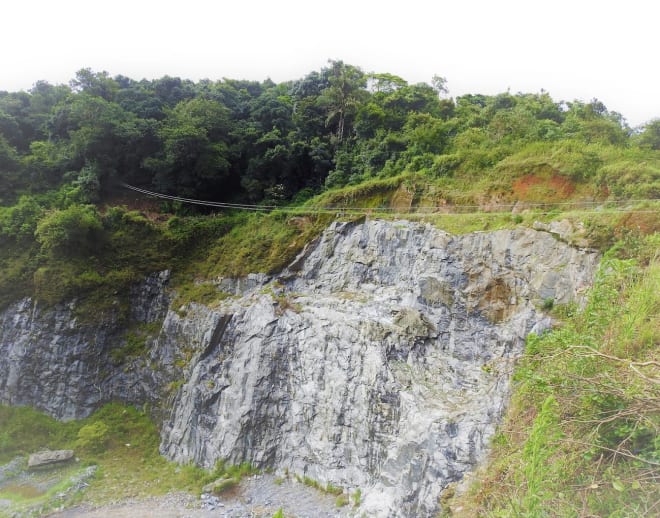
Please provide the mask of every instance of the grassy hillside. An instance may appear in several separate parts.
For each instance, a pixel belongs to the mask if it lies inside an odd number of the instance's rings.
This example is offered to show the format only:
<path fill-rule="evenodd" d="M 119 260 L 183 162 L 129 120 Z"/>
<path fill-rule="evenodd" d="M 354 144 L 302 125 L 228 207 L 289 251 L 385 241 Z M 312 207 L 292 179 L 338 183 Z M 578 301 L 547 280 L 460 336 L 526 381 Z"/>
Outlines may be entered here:
<path fill-rule="evenodd" d="M 606 254 L 585 308 L 557 307 L 553 311 L 560 324 L 555 330 L 541 336 L 530 336 L 515 373 L 513 398 L 506 418 L 493 442 L 493 450 L 486 464 L 472 478 L 465 493 L 455 497 L 455 487 L 445 491 L 448 516 L 656 516 L 660 503 L 660 350 L 660 242 L 657 233 L 642 238 L 633 258 L 616 258 L 624 251 L 615 246 Z"/>

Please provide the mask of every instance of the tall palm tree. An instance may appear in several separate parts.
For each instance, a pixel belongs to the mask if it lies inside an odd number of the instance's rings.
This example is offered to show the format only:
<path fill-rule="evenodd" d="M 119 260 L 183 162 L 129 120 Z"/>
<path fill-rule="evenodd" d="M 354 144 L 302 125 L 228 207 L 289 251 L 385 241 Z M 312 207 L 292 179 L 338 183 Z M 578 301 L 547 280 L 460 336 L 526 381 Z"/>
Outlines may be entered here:
<path fill-rule="evenodd" d="M 359 68 L 345 64 L 341 61 L 330 60 L 331 67 L 328 81 L 330 85 L 322 93 L 323 102 L 327 105 L 328 113 L 326 120 L 326 127 L 337 122 L 336 135 L 337 139 L 340 143 L 344 137 L 347 118 L 357 112 L 360 103 L 366 92 L 366 76 Z"/>

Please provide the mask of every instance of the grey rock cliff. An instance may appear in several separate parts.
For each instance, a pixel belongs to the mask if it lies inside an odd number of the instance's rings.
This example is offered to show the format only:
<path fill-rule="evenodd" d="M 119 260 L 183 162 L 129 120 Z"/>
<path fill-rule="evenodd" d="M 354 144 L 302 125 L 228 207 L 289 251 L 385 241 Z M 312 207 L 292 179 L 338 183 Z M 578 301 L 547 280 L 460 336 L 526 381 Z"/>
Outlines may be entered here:
<path fill-rule="evenodd" d="M 202 354 L 196 357 L 162 432 L 162 452 L 172 459 L 210 466 L 218 459 L 252 462 L 362 491 L 363 503 L 359 511 L 375 516 L 429 516 L 437 511 L 439 494 L 448 483 L 459 479 L 482 458 L 507 402 L 512 361 L 522 350 L 527 333 L 546 329 L 550 321 L 536 309 L 547 298 L 561 304 L 576 299 L 593 278 L 596 255 L 567 246 L 547 233 L 523 230 L 476 233 L 455 238 L 428 225 L 374 221 L 359 225 L 335 223 L 282 274 L 261 289 L 249 290 L 214 311 L 225 318 Z M 197 321 L 199 308 L 193 306 L 189 319 Z"/>
<path fill-rule="evenodd" d="M 173 460 L 211 466 L 219 459 L 271 467 L 363 492 L 359 512 L 371 516 L 430 516 L 437 512 L 441 490 L 473 468 L 483 457 L 508 400 L 512 364 L 530 331 L 542 332 L 551 322 L 538 308 L 548 298 L 559 304 L 579 299 L 592 280 L 597 261 L 596 254 L 561 243 L 549 233 L 530 230 L 506 230 L 453 237 L 424 223 L 370 221 L 362 224 L 334 223 L 281 274 L 272 279 L 257 274 L 241 280 L 220 279 L 219 288 L 234 295 L 213 309 L 196 303 L 167 310 L 166 275 L 152 277 L 133 291 L 132 320 L 163 322 L 158 335 L 149 340 L 146 355 L 121 368 L 108 368 L 109 352 L 122 335 L 119 323 L 107 319 L 90 326 L 77 326 L 70 306 L 46 311 L 27 299 L 0 314 L 0 373 L 0 403 L 35 405 L 62 419 L 87 415 L 102 402 L 117 398 L 136 403 L 150 402 L 163 410 L 161 451 Z"/>
<path fill-rule="evenodd" d="M 179 344 L 165 338 L 161 340 L 146 337 L 146 356 L 119 362 L 113 361 L 113 352 L 125 345 L 127 324 L 132 326 L 158 322 L 167 314 L 169 302 L 165 289 L 170 272 L 162 272 L 148 277 L 131 291 L 130 304 L 130 317 L 128 322 L 118 318 L 119 311 L 110 311 L 83 322 L 77 317 L 75 301 L 48 309 L 28 298 L 12 305 L 0 314 L 0 403 L 12 405 L 31 405 L 59 419 L 69 419 L 86 417 L 104 403 L 115 400 L 141 405 L 147 403 L 158 406 L 167 383 L 180 374 L 174 365 L 175 348 Z"/>

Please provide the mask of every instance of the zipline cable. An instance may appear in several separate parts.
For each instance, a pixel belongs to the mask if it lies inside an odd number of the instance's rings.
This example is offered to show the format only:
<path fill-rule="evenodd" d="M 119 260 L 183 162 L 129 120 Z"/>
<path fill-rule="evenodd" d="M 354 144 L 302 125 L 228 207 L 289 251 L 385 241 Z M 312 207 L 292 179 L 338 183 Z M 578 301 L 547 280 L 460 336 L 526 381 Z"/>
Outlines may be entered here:
<path fill-rule="evenodd" d="M 120 183 L 122 187 L 144 195 L 172 201 L 210 207 L 237 210 L 261 212 L 270 212 L 276 210 L 282 212 L 311 214 L 332 214 L 337 212 L 354 214 L 387 213 L 394 215 L 425 215 L 458 215 L 475 214 L 492 215 L 500 213 L 507 213 L 517 207 L 519 203 L 501 204 L 494 204 L 490 206 L 501 210 L 484 211 L 482 206 L 476 205 L 449 205 L 445 207 L 453 212 L 442 212 L 442 206 L 418 206 L 411 210 L 402 212 L 398 209 L 390 207 L 370 208 L 343 206 L 311 207 L 244 204 L 218 202 L 181 197 L 154 192 L 124 183 Z M 571 206 L 584 213 L 606 213 L 626 211 L 631 204 L 648 203 L 660 201 L 659 199 L 639 199 L 635 200 L 616 200 L 600 202 L 596 201 L 563 202 L 551 203 L 532 203 L 522 202 L 522 209 L 547 209 L 551 211 L 558 206 Z M 658 213 L 660 209 L 645 209 L 631 210 L 627 211 L 638 213 Z"/>

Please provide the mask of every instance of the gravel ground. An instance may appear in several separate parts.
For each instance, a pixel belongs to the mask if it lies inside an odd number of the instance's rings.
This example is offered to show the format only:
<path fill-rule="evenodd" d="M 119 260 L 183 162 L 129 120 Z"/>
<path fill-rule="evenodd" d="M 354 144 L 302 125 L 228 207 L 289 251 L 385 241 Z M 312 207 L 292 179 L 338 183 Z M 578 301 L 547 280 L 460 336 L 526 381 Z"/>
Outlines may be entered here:
<path fill-rule="evenodd" d="M 19 456 L 15 458 L 10 462 L 4 465 L 0 466 L 0 484 L 4 483 L 5 481 L 15 477 L 19 473 L 25 470 L 26 462 L 24 458 Z"/>
<path fill-rule="evenodd" d="M 351 516 L 348 508 L 338 508 L 335 503 L 336 498 L 294 481 L 281 481 L 272 475 L 264 474 L 245 479 L 237 489 L 219 497 L 203 494 L 201 498 L 185 493 L 173 493 L 160 497 L 136 500 L 128 500 L 115 504 L 97 508 L 79 507 L 69 509 L 49 515 L 54 518 L 219 518 L 270 518 L 281 507 L 286 518 L 339 518 Z"/>

